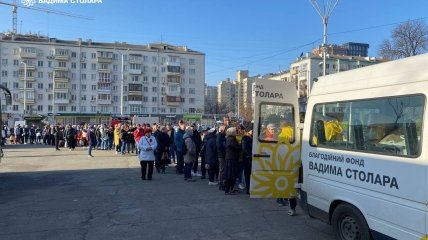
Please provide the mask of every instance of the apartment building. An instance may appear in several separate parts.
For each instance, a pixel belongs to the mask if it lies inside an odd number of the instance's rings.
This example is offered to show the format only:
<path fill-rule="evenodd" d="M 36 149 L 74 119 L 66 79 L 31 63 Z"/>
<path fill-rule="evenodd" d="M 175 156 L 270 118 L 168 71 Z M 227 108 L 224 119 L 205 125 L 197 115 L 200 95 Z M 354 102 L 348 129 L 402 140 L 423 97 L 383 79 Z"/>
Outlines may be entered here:
<path fill-rule="evenodd" d="M 219 109 L 218 108 L 217 100 L 218 92 L 218 87 L 216 86 L 207 86 L 205 83 L 205 113 L 212 114 L 217 113 Z"/>
<path fill-rule="evenodd" d="M 199 93 L 204 91 L 205 75 L 205 54 L 188 48 L 184 46 L 175 46 L 164 43 L 155 43 L 143 45 L 137 45 L 117 42 L 111 43 L 94 42 L 89 39 L 85 41 L 81 39 L 74 40 L 62 40 L 33 35 L 16 35 L 0 34 L 0 83 L 9 88 L 12 94 L 12 106 L 1 106 L 9 119 L 15 120 L 23 118 L 24 114 L 55 115 L 57 121 L 65 123 L 95 122 L 113 115 L 131 116 L 136 115 L 145 115 L 174 118 L 180 119 L 185 113 L 202 113 L 204 109 L 204 96 Z"/>
<path fill-rule="evenodd" d="M 310 95 L 310 92 L 314 82 L 318 80 L 318 77 L 322 76 L 323 69 L 323 60 L 322 56 L 309 53 L 305 56 L 299 57 L 290 66 L 290 76 L 289 81 L 297 83 L 297 92 L 299 99 L 299 103 L 300 107 L 299 112 L 302 113 L 306 112 L 306 107 L 307 99 Z M 334 55 L 327 54 L 326 63 L 326 75 L 363 67 L 383 62 L 386 60 L 372 57 L 362 57 Z"/>
<path fill-rule="evenodd" d="M 236 111 L 236 83 L 228 78 L 225 80 L 221 81 L 218 85 L 218 90 L 217 101 L 222 110 L 223 113 L 234 112 Z"/>

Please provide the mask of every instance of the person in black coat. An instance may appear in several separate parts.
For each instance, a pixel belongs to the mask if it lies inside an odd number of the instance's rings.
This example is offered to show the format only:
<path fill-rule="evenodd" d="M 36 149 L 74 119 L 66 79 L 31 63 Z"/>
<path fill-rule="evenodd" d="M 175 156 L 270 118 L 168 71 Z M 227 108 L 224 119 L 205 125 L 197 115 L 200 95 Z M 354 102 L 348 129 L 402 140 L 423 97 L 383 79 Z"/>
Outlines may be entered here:
<path fill-rule="evenodd" d="M 165 174 L 166 163 L 162 157 L 164 154 L 168 154 L 170 142 L 169 136 L 167 132 L 167 128 L 164 126 L 162 126 L 157 134 L 156 139 L 157 144 L 155 159 L 155 165 L 158 173 L 162 172 L 163 173 Z"/>
<path fill-rule="evenodd" d="M 201 150 L 202 144 L 202 139 L 200 134 L 197 129 L 197 127 L 195 123 L 193 123 L 191 127 L 193 128 L 193 132 L 192 139 L 195 144 L 196 148 L 196 153 L 195 160 L 193 163 L 193 172 L 195 176 L 202 176 L 198 174 L 198 163 L 199 155 Z"/>
<path fill-rule="evenodd" d="M 225 149 L 226 144 L 225 129 L 225 125 L 220 125 L 218 134 L 216 136 L 216 141 L 217 155 L 219 163 L 219 183 L 220 187 L 221 191 L 224 185 L 224 177 L 225 161 L 225 157 L 226 147 Z"/>
<path fill-rule="evenodd" d="M 225 184 L 224 188 L 225 194 L 230 194 L 234 192 L 234 188 L 236 179 L 238 175 L 238 166 L 239 154 L 241 149 L 240 145 L 236 139 L 236 131 L 237 131 L 235 127 L 232 127 L 226 130 L 226 148 L 225 161 L 224 180 L 224 184 Z"/>
<path fill-rule="evenodd" d="M 246 193 L 249 194 L 250 188 L 250 178 L 251 174 L 252 158 L 252 150 L 253 132 L 252 128 L 247 128 L 241 144 L 242 145 L 243 157 L 244 171 L 244 175 L 246 186 Z"/>
<path fill-rule="evenodd" d="M 205 147 L 205 168 L 208 169 L 209 182 L 208 185 L 215 185 L 219 184 L 215 181 L 216 177 L 218 180 L 219 168 L 219 163 L 217 154 L 216 139 L 215 128 L 213 128 L 208 131 L 208 134 L 204 137 Z"/>

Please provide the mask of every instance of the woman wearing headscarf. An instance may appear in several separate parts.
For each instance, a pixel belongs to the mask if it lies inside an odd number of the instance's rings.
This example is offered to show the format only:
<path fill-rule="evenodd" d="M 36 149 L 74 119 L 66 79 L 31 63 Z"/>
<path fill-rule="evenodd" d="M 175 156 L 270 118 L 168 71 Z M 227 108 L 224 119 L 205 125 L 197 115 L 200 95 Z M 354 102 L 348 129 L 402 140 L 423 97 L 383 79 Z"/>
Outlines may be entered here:
<path fill-rule="evenodd" d="M 192 138 L 193 132 L 193 128 L 188 126 L 185 131 L 185 133 L 183 137 L 185 146 L 187 150 L 183 157 L 184 157 L 184 164 L 185 162 L 184 171 L 184 179 L 188 181 L 194 181 L 194 179 L 192 179 L 191 171 L 195 160 L 196 154 L 196 147 L 194 142 Z"/>
<path fill-rule="evenodd" d="M 152 134 L 152 129 L 147 127 L 144 131 L 144 135 L 140 140 L 138 144 L 138 147 L 140 151 L 139 156 L 140 163 L 141 167 L 141 179 L 146 181 L 146 176 L 148 180 L 152 180 L 153 169 L 155 158 L 154 151 L 157 147 L 157 143 L 155 138 Z M 147 170 L 147 166 L 148 168 L 148 173 Z"/>

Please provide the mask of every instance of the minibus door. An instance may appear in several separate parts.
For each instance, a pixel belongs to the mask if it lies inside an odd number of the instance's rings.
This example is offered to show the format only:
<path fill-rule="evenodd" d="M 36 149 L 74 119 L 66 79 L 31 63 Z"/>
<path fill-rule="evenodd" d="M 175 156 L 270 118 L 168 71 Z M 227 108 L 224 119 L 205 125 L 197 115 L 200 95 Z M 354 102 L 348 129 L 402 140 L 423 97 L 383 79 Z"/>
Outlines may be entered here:
<path fill-rule="evenodd" d="M 250 191 L 250 196 L 254 198 L 289 198 L 297 196 L 297 191 L 295 188 L 298 178 L 298 172 L 301 164 L 300 157 L 300 136 L 299 132 L 296 128 L 299 124 L 299 108 L 295 83 L 270 80 L 256 80 L 254 91 L 255 96 L 253 138 L 253 152 Z"/>

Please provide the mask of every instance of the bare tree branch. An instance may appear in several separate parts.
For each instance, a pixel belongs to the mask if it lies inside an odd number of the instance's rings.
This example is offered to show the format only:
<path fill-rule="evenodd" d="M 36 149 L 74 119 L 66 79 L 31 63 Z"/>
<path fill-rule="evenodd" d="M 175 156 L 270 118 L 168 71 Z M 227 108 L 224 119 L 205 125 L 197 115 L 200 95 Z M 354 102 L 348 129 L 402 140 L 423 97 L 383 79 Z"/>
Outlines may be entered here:
<path fill-rule="evenodd" d="M 378 53 L 381 57 L 393 60 L 412 56 L 420 54 L 426 52 L 428 48 L 428 26 L 421 20 L 416 20 L 414 21 L 409 21 L 401 24 L 394 29 L 391 34 L 391 40 L 384 40 L 379 47 Z"/>

